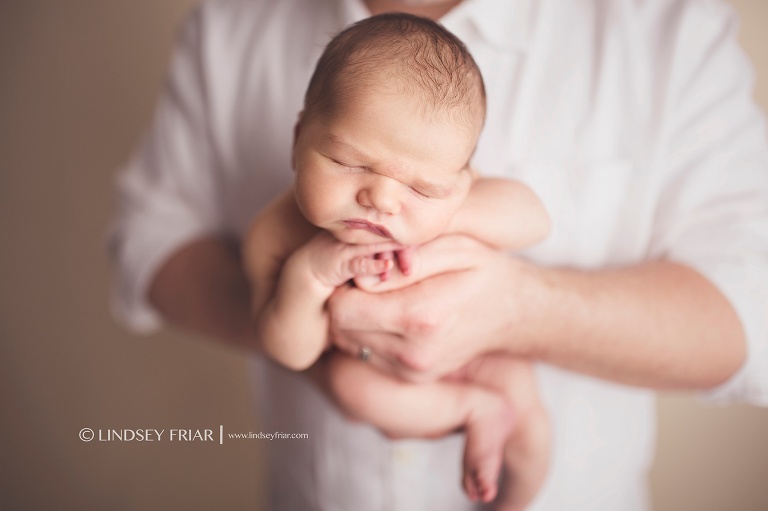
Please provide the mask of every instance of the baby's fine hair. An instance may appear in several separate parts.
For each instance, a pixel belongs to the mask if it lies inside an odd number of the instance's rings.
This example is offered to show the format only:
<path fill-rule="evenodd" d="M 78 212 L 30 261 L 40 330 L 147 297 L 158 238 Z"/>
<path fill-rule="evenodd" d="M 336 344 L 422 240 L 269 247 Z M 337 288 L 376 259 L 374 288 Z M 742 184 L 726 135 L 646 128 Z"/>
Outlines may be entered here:
<path fill-rule="evenodd" d="M 366 18 L 346 28 L 332 39 L 326 47 L 316 66 L 305 95 L 304 108 L 305 115 L 319 114 L 330 115 L 337 113 L 341 102 L 359 88 L 374 87 L 382 80 L 393 81 L 399 90 L 422 99 L 425 107 L 433 112 L 449 111 L 470 126 L 483 123 L 485 112 L 485 89 L 479 68 L 463 43 L 454 35 L 439 24 L 429 19 L 402 13 L 389 13 Z"/>

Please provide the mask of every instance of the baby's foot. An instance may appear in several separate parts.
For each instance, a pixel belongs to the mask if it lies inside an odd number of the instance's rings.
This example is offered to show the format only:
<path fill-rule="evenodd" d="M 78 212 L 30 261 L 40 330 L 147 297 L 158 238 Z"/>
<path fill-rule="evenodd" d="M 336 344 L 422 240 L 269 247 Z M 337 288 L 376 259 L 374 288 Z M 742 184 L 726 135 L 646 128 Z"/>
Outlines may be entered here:
<path fill-rule="evenodd" d="M 467 438 L 464 457 L 464 464 L 463 487 L 469 498 L 474 501 L 489 502 L 495 498 L 498 491 L 498 482 L 505 442 L 513 429 L 513 413 L 508 404 L 502 400 L 494 400 L 493 409 L 479 410 L 466 426 L 466 432 Z"/>

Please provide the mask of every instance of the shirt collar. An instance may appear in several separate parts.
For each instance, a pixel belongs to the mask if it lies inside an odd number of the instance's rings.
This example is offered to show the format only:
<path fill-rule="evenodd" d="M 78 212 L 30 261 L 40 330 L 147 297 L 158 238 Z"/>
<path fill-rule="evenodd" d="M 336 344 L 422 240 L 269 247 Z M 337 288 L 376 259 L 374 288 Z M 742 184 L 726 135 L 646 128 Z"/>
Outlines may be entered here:
<path fill-rule="evenodd" d="M 446 24 L 454 16 L 465 17 L 473 25 L 477 32 L 488 44 L 502 50 L 526 50 L 531 26 L 531 0 L 465 0 L 445 17 Z"/>
<path fill-rule="evenodd" d="M 338 10 L 338 16 L 342 23 L 341 29 L 353 23 L 361 20 L 369 16 L 369 12 L 364 4 L 363 0 L 341 0 L 337 2 Z"/>
<path fill-rule="evenodd" d="M 522 50 L 526 48 L 530 31 L 531 19 L 531 0 L 465 0 L 440 20 L 450 29 L 455 25 L 459 25 L 466 20 L 488 44 L 503 50 Z M 362 0 L 341 0 L 337 3 L 339 10 L 339 17 L 342 22 L 342 28 L 347 25 L 360 20 L 368 16 L 368 12 Z"/>

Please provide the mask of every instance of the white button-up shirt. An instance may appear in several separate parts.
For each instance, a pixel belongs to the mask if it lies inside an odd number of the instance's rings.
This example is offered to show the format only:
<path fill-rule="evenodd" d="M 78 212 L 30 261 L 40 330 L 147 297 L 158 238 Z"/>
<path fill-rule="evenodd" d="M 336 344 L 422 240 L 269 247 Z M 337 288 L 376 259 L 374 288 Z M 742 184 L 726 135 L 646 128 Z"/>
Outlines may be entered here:
<path fill-rule="evenodd" d="M 751 98 L 752 70 L 735 41 L 733 13 L 724 3 L 712 0 L 581 0 L 465 0 L 441 21 L 468 45 L 483 73 L 488 93 L 488 117 L 472 164 L 484 174 L 522 179 L 540 194 L 555 226 L 548 240 L 524 254 L 540 264 L 588 268 L 616 267 L 662 257 L 688 264 L 710 279 L 728 298 L 740 317 L 748 339 L 749 358 L 739 373 L 708 396 L 768 404 L 768 155 L 764 122 Z M 115 312 L 136 330 L 155 330 L 161 322 L 146 300 L 147 286 L 158 266 L 186 241 L 213 233 L 242 234 L 258 209 L 293 181 L 289 165 L 293 127 L 313 65 L 332 34 L 368 14 L 360 0 L 223 0 L 206 2 L 191 15 L 180 34 L 168 84 L 147 137 L 118 180 L 119 205 L 110 242 L 117 266 Z M 456 435 L 437 441 L 387 441 L 369 426 L 348 424 L 309 382 L 266 361 L 255 361 L 254 384 L 268 430 L 309 433 L 310 440 L 270 442 L 270 510 L 396 511 L 454 511 L 474 509 L 459 490 L 462 436 Z M 547 481 L 532 511 L 628 511 L 648 509 L 645 480 L 654 447 L 654 400 L 650 391 L 613 384 L 542 365 L 538 373 L 544 402 L 553 420 L 554 457 Z"/>

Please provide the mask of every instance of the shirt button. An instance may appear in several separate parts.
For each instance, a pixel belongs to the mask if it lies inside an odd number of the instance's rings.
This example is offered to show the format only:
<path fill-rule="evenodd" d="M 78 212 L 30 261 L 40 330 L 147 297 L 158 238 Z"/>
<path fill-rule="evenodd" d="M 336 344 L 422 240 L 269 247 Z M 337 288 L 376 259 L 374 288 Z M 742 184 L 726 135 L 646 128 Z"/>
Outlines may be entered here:
<path fill-rule="evenodd" d="M 396 461 L 400 463 L 407 464 L 411 462 L 412 458 L 412 453 L 408 449 L 399 447 L 394 450 L 394 457 Z"/>

